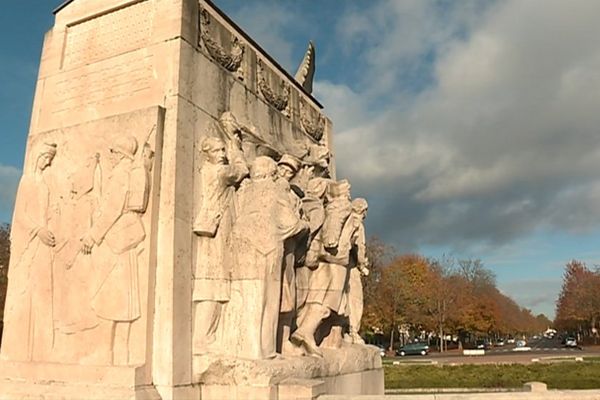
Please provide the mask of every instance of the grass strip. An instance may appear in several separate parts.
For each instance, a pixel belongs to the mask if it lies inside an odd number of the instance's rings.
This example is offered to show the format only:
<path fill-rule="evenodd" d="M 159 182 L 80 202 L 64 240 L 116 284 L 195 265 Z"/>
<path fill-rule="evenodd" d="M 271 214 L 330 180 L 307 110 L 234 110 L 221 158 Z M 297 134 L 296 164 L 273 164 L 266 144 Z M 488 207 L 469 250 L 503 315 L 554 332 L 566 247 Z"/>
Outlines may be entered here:
<path fill-rule="evenodd" d="M 600 363 L 594 362 L 580 362 L 576 363 L 528 364 L 469 364 L 453 366 L 445 365 L 384 365 L 386 389 L 421 388 L 520 388 L 525 382 L 536 381 L 545 382 L 549 389 L 567 389 L 571 390 L 584 389 L 600 389 Z"/>

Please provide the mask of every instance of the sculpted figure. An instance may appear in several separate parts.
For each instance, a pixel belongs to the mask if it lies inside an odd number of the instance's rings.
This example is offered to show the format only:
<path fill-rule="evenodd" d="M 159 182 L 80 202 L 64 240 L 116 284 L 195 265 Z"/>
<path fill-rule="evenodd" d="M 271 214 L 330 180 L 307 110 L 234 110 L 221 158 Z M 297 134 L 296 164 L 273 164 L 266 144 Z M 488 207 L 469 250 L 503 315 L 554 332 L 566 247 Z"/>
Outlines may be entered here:
<path fill-rule="evenodd" d="M 4 330 L 1 354 L 3 359 L 26 361 L 48 359 L 53 346 L 52 294 L 52 274 L 54 249 L 57 241 L 51 228 L 52 218 L 52 209 L 50 201 L 50 191 L 46 178 L 46 173 L 57 153 L 57 145 L 44 143 L 40 146 L 32 169 L 27 169 L 20 182 L 15 207 L 11 237 L 11 257 L 8 275 L 9 283 L 4 316 Z"/>
<path fill-rule="evenodd" d="M 300 264 L 306 250 L 306 242 L 307 238 L 304 234 L 288 238 L 284 243 L 282 291 L 278 332 L 278 348 L 282 354 L 291 355 L 301 355 L 289 341 L 292 326 L 295 318 L 296 304 L 296 296 L 297 292 L 295 270 L 296 266 Z M 289 206 L 294 212 L 297 218 L 303 218 L 302 203 L 301 198 L 304 198 L 304 191 L 300 187 L 290 182 L 297 174 L 300 169 L 300 161 L 292 156 L 286 154 L 282 156 L 277 165 L 277 171 L 278 177 L 277 182 L 283 192 L 287 194 L 286 196 Z"/>
<path fill-rule="evenodd" d="M 330 170 L 329 172 L 331 154 L 325 145 L 318 144 L 312 144 L 308 146 L 308 152 L 303 158 L 304 163 L 313 167 L 313 172 L 315 176 L 320 177 L 330 177 Z"/>
<path fill-rule="evenodd" d="M 314 178 L 309 181 L 306 195 L 302 200 L 302 207 L 304 215 L 308 218 L 309 228 L 309 232 L 308 239 L 306 243 L 306 254 L 304 258 L 304 265 L 296 269 L 297 300 L 296 304 L 298 324 L 301 324 L 304 315 L 304 307 L 308 295 L 311 273 L 319 264 L 318 257 L 320 249 L 320 243 L 317 237 L 321 230 L 325 217 L 325 206 L 324 208 L 325 194 L 330 180 L 323 178 Z"/>
<path fill-rule="evenodd" d="M 102 184 L 100 161 L 100 154 L 96 153 L 77 166 L 76 170 L 69 177 L 70 193 L 62 198 L 61 207 L 61 220 L 57 230 L 57 236 L 63 239 L 58 241 L 55 249 L 53 275 L 53 316 L 55 329 L 53 361 L 77 363 L 90 352 L 89 343 L 94 343 L 93 328 L 98 326 L 99 320 L 91 305 L 91 300 L 96 288 L 97 281 L 91 259 L 81 254 L 81 238 L 89 229 L 99 204 Z"/>
<path fill-rule="evenodd" d="M 350 215 L 352 210 L 351 200 L 349 195 L 350 191 L 350 185 L 347 180 L 343 180 L 329 186 L 330 192 L 328 195 L 328 201 L 326 209 L 326 217 L 323 228 L 321 240 L 325 248 L 330 249 L 335 249 L 338 245 L 342 229 L 347 219 Z"/>
<path fill-rule="evenodd" d="M 99 209 L 89 230 L 82 238 L 82 253 L 92 255 L 92 263 L 99 274 L 99 286 L 92 298 L 92 307 L 99 318 L 98 328 L 101 339 L 98 345 L 99 362 L 103 363 L 125 365 L 129 364 L 129 336 L 132 322 L 140 318 L 140 307 L 137 258 L 140 251 L 137 246 L 144 240 L 146 235 L 141 216 L 146 210 L 150 186 L 149 167 L 151 166 L 152 154 L 145 147 L 138 159 L 138 141 L 132 136 L 123 136 L 118 138 L 110 149 L 113 166 L 108 177 L 99 202 Z"/>
<path fill-rule="evenodd" d="M 229 333 L 238 332 L 231 350 L 238 357 L 254 359 L 272 358 L 276 356 L 278 319 L 280 307 L 282 286 L 282 265 L 284 253 L 284 242 L 288 239 L 302 233 L 307 230 L 307 223 L 299 218 L 297 211 L 290 206 L 289 196 L 276 181 L 276 164 L 271 158 L 260 156 L 255 159 L 251 166 L 250 181 L 238 191 L 239 213 L 232 232 L 233 247 L 235 260 L 232 284 L 232 302 L 234 297 L 239 304 L 238 312 L 231 319 Z"/>
<path fill-rule="evenodd" d="M 357 198 L 352 201 L 352 213 L 350 218 L 353 218 L 357 227 L 355 235 L 355 240 L 351 252 L 350 263 L 350 278 L 348 284 L 348 306 L 349 330 L 346 340 L 351 343 L 364 344 L 364 341 L 359 334 L 360 327 L 363 311 L 363 287 L 361 277 L 369 275 L 369 261 L 366 255 L 366 238 L 364 224 L 363 222 L 366 217 L 368 206 L 367 201 L 362 198 Z"/>
<path fill-rule="evenodd" d="M 208 352 L 211 345 L 218 345 L 217 336 L 217 329 L 220 323 L 223 307 L 230 299 L 230 285 L 232 264 L 230 236 L 233 222 L 235 218 L 234 199 L 235 186 L 248 175 L 248 169 L 237 140 L 230 148 L 230 161 L 228 158 L 223 140 L 213 137 L 208 137 L 202 143 L 201 148 L 205 161 L 200 170 L 202 191 L 199 209 L 192 228 L 197 236 L 197 251 L 194 272 L 193 298 L 194 306 L 193 354 L 202 354 Z"/>
<path fill-rule="evenodd" d="M 305 308 L 297 330 L 293 333 L 291 339 L 293 343 L 303 347 L 308 354 L 322 357 L 322 351 L 318 348 L 315 338 L 315 334 L 322 322 L 333 314 L 337 316 L 347 314 L 347 296 L 350 260 L 350 253 L 354 244 L 357 240 L 358 222 L 355 218 L 350 218 L 351 207 L 350 196 L 350 186 L 345 180 L 330 185 L 328 197 L 329 202 L 326 208 L 326 215 L 324 223 L 318 238 L 320 248 L 318 257 L 319 263 L 317 268 L 311 273 Z M 341 342 L 341 326 L 334 326 L 332 330 L 332 335 L 339 336 Z M 334 239 L 335 247 L 331 247 L 331 241 L 328 248 L 323 241 L 324 237 Z M 339 236 L 335 237 L 325 229 L 339 229 Z M 346 212 L 347 208 L 346 204 L 350 205 L 350 211 Z"/>

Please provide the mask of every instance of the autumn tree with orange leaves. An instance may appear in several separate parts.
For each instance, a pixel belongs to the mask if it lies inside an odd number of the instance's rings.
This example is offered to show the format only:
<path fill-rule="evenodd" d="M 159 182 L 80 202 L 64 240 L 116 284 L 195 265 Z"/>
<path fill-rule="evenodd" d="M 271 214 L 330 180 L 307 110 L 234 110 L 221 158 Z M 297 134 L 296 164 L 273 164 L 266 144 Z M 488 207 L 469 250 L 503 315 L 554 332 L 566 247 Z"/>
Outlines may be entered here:
<path fill-rule="evenodd" d="M 374 262 L 372 274 L 365 278 L 365 310 L 363 318 L 363 330 L 382 331 L 389 339 L 391 349 L 398 340 L 398 335 L 401 327 L 410 327 L 414 333 L 428 332 L 437 338 L 440 348 L 443 352 L 446 335 L 456 336 L 460 334 L 466 334 L 471 337 L 484 336 L 490 337 L 514 334 L 538 333 L 548 328 L 550 321 L 542 315 L 536 317 L 527 309 L 521 307 L 497 288 L 494 274 L 484 266 L 480 260 L 463 260 L 459 261 L 430 259 L 418 254 L 408 254 L 392 257 L 393 253 L 379 240 L 369 241 L 369 251 Z"/>
<path fill-rule="evenodd" d="M 589 269 L 586 264 L 576 260 L 572 260 L 565 267 L 562 287 L 556 305 L 556 315 L 555 322 L 557 327 L 564 330 L 582 333 L 585 336 L 593 336 L 597 337 L 597 325 L 600 312 L 600 273 Z"/>

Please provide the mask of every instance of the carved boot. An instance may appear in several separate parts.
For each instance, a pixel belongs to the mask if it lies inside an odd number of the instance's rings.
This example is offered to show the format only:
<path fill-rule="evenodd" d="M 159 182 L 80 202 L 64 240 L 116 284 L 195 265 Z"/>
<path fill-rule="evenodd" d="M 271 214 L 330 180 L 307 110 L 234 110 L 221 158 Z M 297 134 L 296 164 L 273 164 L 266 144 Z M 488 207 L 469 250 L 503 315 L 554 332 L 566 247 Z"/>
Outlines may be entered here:
<path fill-rule="evenodd" d="M 323 357 L 322 352 L 317 345 L 315 339 L 315 333 L 321 322 L 325 318 L 331 313 L 328 308 L 315 304 L 310 306 L 311 308 L 309 309 L 304 317 L 302 325 L 291 335 L 290 341 L 295 344 L 303 347 L 307 353 L 307 354 L 319 357 Z"/>
<path fill-rule="evenodd" d="M 324 357 L 321 351 L 317 345 L 314 339 L 314 330 L 312 334 L 298 330 L 293 333 L 290 339 L 292 343 L 293 343 L 304 348 L 307 354 L 318 357 Z"/>
<path fill-rule="evenodd" d="M 356 331 L 352 331 L 350 334 L 351 337 L 354 344 L 365 344 L 364 340 Z"/>

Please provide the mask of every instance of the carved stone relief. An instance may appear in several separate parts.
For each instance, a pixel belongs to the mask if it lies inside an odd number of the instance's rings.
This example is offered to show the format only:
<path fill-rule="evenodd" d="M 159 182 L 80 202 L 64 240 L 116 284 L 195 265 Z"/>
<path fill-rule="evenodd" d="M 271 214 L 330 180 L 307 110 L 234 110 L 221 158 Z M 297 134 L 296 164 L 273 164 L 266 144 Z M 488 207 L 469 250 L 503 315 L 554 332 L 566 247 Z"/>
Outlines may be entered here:
<path fill-rule="evenodd" d="M 50 359 L 54 338 L 52 315 L 52 302 L 47 300 L 52 298 L 52 282 L 53 256 L 56 250 L 57 238 L 53 228 L 57 222 L 56 207 L 48 180 L 48 172 L 58 151 L 56 143 L 40 143 L 33 151 L 33 163 L 23 176 L 19 185 L 11 235 L 11 261 L 8 278 L 10 283 L 7 295 L 4 318 L 4 329 L 1 354 L 3 359 L 22 361 L 45 360 Z"/>
<path fill-rule="evenodd" d="M 210 34 L 209 27 L 211 23 L 210 15 L 206 10 L 201 8 L 199 14 L 199 44 L 203 43 L 210 56 L 218 62 L 223 67 L 234 74 L 239 80 L 244 80 L 244 71 L 242 67 L 242 63 L 244 58 L 245 46 L 236 36 L 232 34 L 231 44 L 231 50 L 228 51 L 215 40 Z"/>
<path fill-rule="evenodd" d="M 324 131 L 325 127 L 325 117 L 321 113 L 314 110 L 309 106 L 305 104 L 304 100 L 300 99 L 300 118 L 302 126 L 305 132 L 311 137 L 318 142 L 323 136 Z"/>
<path fill-rule="evenodd" d="M 89 229 L 81 239 L 81 250 L 84 255 L 94 255 L 91 261 L 95 269 L 100 272 L 98 289 L 91 298 L 91 305 L 98 318 L 98 327 L 100 342 L 110 344 L 104 348 L 99 347 L 94 361 L 111 365 L 129 365 L 129 342 L 131 323 L 141 317 L 138 263 L 138 247 L 146 237 L 146 229 L 140 215 L 146 212 L 150 187 L 150 173 L 153 155 L 151 151 L 144 151 L 147 147 L 145 142 L 141 149 L 135 137 L 125 135 L 117 139 L 110 147 L 112 168 L 106 180 L 106 186 L 100 189 L 101 193 L 95 218 Z"/>
<path fill-rule="evenodd" d="M 130 135 L 114 130 L 117 125 L 136 127 L 146 125 L 140 121 L 156 118 L 156 111 L 145 110 L 40 135 L 30 144 L 32 148 L 19 191 L 14 221 L 12 251 L 19 256 L 12 258 L 1 358 L 12 361 L 36 361 L 96 365 L 143 365 L 145 354 L 149 264 L 149 240 L 150 226 L 147 214 L 153 182 L 154 145 L 157 134 L 155 128 Z M 26 336 L 27 345 L 15 345 L 22 342 Z"/>
<path fill-rule="evenodd" d="M 260 92 L 267 103 L 283 113 L 287 117 L 289 117 L 291 113 L 289 107 L 290 88 L 289 84 L 282 80 L 281 85 L 280 94 L 278 94 L 276 90 L 270 87 L 267 81 L 266 75 L 262 61 L 259 59 L 257 63 L 257 79 Z"/>
<path fill-rule="evenodd" d="M 239 137 L 239 127 L 232 115 L 221 118 L 222 131 L 227 139 L 227 144 L 221 137 L 209 136 L 201 142 L 201 150 L 204 161 L 199 170 L 202 194 L 201 194 L 197 213 L 193 222 L 193 230 L 196 236 L 196 256 L 193 272 L 194 282 L 193 286 L 194 320 L 192 352 L 195 356 L 211 352 L 218 353 L 223 344 L 220 337 L 223 309 L 230 299 L 230 284 L 233 265 L 230 238 L 232 226 L 236 218 L 234 206 L 235 187 L 248 175 L 248 169 Z"/>

